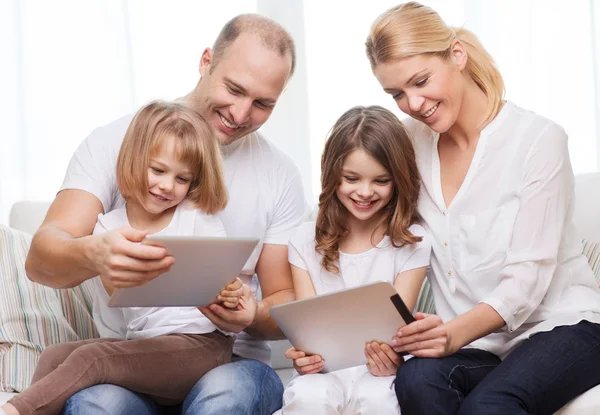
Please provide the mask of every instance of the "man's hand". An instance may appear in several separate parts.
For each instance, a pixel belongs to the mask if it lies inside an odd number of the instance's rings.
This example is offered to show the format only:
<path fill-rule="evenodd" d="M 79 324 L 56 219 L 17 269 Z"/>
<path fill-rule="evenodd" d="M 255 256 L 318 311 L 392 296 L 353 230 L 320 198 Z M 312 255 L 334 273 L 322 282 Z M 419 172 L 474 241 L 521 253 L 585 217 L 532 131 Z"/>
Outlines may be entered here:
<path fill-rule="evenodd" d="M 243 283 L 240 278 L 236 278 L 236 279 L 227 285 L 220 293 L 217 297 L 217 301 L 221 302 L 224 307 L 231 309 L 237 309 L 237 307 L 243 294 Z"/>
<path fill-rule="evenodd" d="M 208 306 L 197 307 L 208 319 L 220 329 L 227 332 L 239 333 L 252 324 L 256 316 L 258 304 L 255 297 L 251 290 L 247 285 L 243 284 L 242 289 L 242 294 L 235 309 L 229 309 L 217 304 L 212 304 Z"/>
<path fill-rule="evenodd" d="M 301 375 L 318 373 L 322 370 L 324 366 L 324 362 L 321 356 L 316 354 L 312 355 L 307 355 L 307 354 L 292 347 L 285 352 L 285 357 L 289 359 L 293 360 L 293 365 L 297 372 Z"/>
<path fill-rule="evenodd" d="M 398 331 L 398 335 L 393 338 L 392 343 L 394 351 L 399 352 L 406 352 L 418 357 L 434 358 L 438 358 L 446 356 L 456 352 L 459 347 L 453 346 L 452 341 L 451 334 L 447 327 L 439 316 L 421 313 L 417 313 L 415 317 L 417 321 L 411 323 L 403 327 Z"/>
<path fill-rule="evenodd" d="M 366 343 L 364 352 L 367 359 L 367 368 L 371 374 L 378 377 L 383 376 L 391 376 L 396 374 L 398 369 L 403 362 L 403 358 L 396 353 L 388 344 L 372 341 L 374 342 Z"/>
<path fill-rule="evenodd" d="M 154 242 L 146 244 L 141 244 L 148 233 L 125 227 L 108 232 L 99 236 L 99 240 L 90 254 L 91 259 L 107 290 L 112 292 L 113 288 L 127 288 L 141 285 L 168 271 L 174 262 L 174 258 L 168 255 L 167 250 Z"/>

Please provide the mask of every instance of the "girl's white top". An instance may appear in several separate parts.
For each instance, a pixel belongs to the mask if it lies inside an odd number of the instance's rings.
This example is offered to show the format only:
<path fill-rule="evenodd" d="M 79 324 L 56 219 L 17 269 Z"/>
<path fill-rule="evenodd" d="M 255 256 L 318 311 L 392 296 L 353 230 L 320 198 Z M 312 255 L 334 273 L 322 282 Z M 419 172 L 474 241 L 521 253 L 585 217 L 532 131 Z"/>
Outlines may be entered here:
<path fill-rule="evenodd" d="M 93 317 L 101 337 L 128 339 L 148 338 L 177 333 L 198 334 L 214 332 L 218 328 L 200 312 L 197 307 L 138 307 L 112 308 L 108 306 L 109 297 L 102 284 L 101 280 L 99 276 L 93 279 L 96 288 L 93 301 Z M 165 235 L 191 236 L 222 237 L 226 236 L 224 227 L 218 216 L 208 215 L 197 209 L 184 208 L 181 203 L 177 208 L 169 225 L 154 235 Z M 125 207 L 113 210 L 106 214 L 100 214 L 93 234 L 99 234 L 122 227 L 130 226 Z"/>
<path fill-rule="evenodd" d="M 418 243 L 395 248 L 390 242 L 389 237 L 385 236 L 376 246 L 365 252 L 357 254 L 349 254 L 341 252 L 339 262 L 340 274 L 334 274 L 324 269 L 321 264 L 322 255 L 315 251 L 315 222 L 308 222 L 299 227 L 297 231 L 292 237 L 288 245 L 289 251 L 288 257 L 291 264 L 309 272 L 317 295 L 324 294 L 378 281 L 386 281 L 393 284 L 398 274 L 404 271 L 428 266 L 431 249 L 430 241 L 424 229 L 419 225 L 412 225 L 409 229 L 413 235 L 423 237 L 422 241 Z"/>

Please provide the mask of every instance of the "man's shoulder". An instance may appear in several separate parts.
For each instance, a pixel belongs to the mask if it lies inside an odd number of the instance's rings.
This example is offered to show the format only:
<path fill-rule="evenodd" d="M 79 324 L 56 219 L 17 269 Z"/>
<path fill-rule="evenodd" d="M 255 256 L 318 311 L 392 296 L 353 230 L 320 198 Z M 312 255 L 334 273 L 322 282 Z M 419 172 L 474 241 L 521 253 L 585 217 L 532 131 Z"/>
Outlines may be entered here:
<path fill-rule="evenodd" d="M 92 144 L 97 144 L 105 146 L 108 145 L 112 146 L 116 144 L 118 149 L 135 114 L 130 113 L 110 122 L 110 123 L 100 126 L 93 130 L 86 140 Z"/>
<path fill-rule="evenodd" d="M 296 165 L 292 158 L 282 150 L 263 133 L 258 130 L 247 137 L 249 140 L 250 145 L 256 147 L 260 155 L 266 162 L 271 162 L 274 166 L 278 166 L 296 169 Z"/>

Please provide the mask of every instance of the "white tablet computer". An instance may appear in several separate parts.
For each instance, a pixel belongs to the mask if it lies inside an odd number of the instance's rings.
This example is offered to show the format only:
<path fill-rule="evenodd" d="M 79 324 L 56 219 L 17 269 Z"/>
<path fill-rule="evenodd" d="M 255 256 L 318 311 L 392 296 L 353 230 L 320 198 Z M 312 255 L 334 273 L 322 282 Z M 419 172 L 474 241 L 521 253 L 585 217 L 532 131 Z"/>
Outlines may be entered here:
<path fill-rule="evenodd" d="M 271 307 L 271 315 L 294 347 L 307 353 L 321 355 L 324 360 L 323 373 L 366 364 L 364 352 L 365 343 L 374 340 L 389 344 L 399 328 L 413 321 L 414 318 L 391 284 L 387 282 L 378 282 L 370 284 Z"/>
<path fill-rule="evenodd" d="M 174 258 L 175 262 L 170 271 L 140 286 L 115 290 L 109 301 L 109 307 L 150 307 L 201 306 L 210 304 L 226 285 L 237 277 L 259 241 L 259 238 L 201 237 L 162 236 L 147 238 L 161 243 Z"/>

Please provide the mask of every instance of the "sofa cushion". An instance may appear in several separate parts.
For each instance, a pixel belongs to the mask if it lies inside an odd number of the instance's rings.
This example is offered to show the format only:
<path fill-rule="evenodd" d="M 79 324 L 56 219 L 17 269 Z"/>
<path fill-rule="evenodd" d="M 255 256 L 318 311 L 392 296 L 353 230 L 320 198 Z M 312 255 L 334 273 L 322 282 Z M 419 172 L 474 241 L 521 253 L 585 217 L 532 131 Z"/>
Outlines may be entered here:
<path fill-rule="evenodd" d="M 24 264 L 32 237 L 20 231 L 0 225 L 0 392 L 16 392 L 24 390 L 30 383 L 39 355 L 44 348 L 52 344 L 71 341 L 98 336 L 90 312 L 91 284 L 85 284 L 73 289 L 57 290 L 31 282 L 25 274 Z"/>

